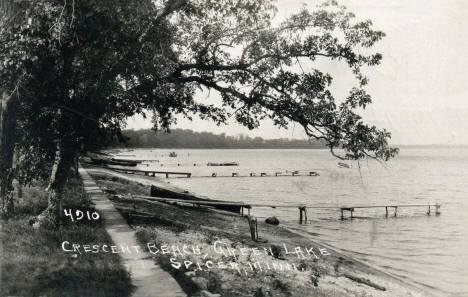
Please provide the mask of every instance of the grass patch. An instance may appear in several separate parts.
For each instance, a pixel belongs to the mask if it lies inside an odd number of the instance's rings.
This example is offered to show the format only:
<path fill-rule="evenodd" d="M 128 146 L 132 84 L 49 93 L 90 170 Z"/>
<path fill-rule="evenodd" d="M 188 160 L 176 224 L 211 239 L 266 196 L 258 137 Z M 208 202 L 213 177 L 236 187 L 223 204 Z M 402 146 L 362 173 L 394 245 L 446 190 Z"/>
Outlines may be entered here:
<path fill-rule="evenodd" d="M 42 184 L 24 189 L 24 199 L 16 206 L 17 214 L 14 218 L 2 222 L 1 284 L 1 296 L 10 296 L 127 296 L 131 294 L 132 287 L 129 275 L 123 267 L 117 254 L 109 253 L 101 253 L 73 254 L 64 252 L 61 247 L 63 241 L 80 244 L 112 244 L 111 240 L 99 221 L 82 220 L 74 223 L 69 220 L 64 220 L 57 230 L 35 230 L 29 225 L 29 220 L 41 212 L 47 205 L 47 198 Z M 84 192 L 83 186 L 80 178 L 74 177 L 68 181 L 64 197 L 64 208 L 73 210 L 77 209 L 94 211 Z"/>

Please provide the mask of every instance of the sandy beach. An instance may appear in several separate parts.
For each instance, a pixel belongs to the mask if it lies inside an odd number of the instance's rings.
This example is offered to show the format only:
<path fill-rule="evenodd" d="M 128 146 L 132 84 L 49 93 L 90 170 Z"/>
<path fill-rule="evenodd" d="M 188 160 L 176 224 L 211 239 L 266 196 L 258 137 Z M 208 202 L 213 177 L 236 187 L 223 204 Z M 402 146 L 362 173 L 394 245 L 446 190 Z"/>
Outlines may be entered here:
<path fill-rule="evenodd" d="M 262 220 L 258 221 L 259 242 L 251 241 L 247 219 L 237 214 L 212 209 L 173 205 L 139 199 L 130 207 L 126 197 L 130 195 L 149 195 L 149 186 L 153 185 L 180 192 L 184 190 L 173 186 L 161 179 L 113 172 L 102 169 L 92 169 L 88 171 L 100 187 L 110 192 L 109 197 L 125 217 L 130 225 L 137 230 L 137 236 L 140 243 L 164 269 L 170 272 L 187 292 L 197 292 L 201 296 L 208 293 L 223 296 L 430 296 L 429 292 L 424 292 L 419 288 L 340 253 L 331 247 L 281 225 L 277 226 L 267 224 Z M 133 215 L 132 207 L 141 215 Z"/>

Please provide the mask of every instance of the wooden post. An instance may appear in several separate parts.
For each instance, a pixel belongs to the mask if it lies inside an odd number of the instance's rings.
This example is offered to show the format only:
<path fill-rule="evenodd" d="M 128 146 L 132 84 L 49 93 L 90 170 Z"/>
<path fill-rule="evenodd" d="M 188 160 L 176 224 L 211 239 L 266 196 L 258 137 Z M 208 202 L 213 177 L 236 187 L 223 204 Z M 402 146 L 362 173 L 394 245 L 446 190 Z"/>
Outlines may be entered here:
<path fill-rule="evenodd" d="M 169 176 L 168 172 L 167 174 L 166 172 L 166 178 L 170 177 Z"/>
<path fill-rule="evenodd" d="M 136 209 L 136 205 L 135 200 L 132 194 L 130 192 L 129 195 L 133 202 L 133 209 Z"/>
<path fill-rule="evenodd" d="M 344 218 L 344 212 L 343 208 L 339 209 L 341 210 L 341 220 L 345 219 Z"/>
<path fill-rule="evenodd" d="M 251 235 L 252 240 L 256 241 L 258 237 L 257 228 L 257 221 L 255 220 L 249 215 L 247 218 L 248 219 L 249 227 Z"/>
<path fill-rule="evenodd" d="M 258 240 L 259 236 L 258 238 L 258 225 L 257 218 L 255 218 L 255 232 L 256 238 L 254 239 Z"/>
<path fill-rule="evenodd" d="M 150 174 L 147 172 L 144 173 L 146 177 L 147 176 Z"/>
<path fill-rule="evenodd" d="M 307 222 L 307 213 L 305 205 L 304 207 L 299 207 L 299 220 L 300 224 Z"/>
<path fill-rule="evenodd" d="M 353 214 L 354 208 L 350 208 L 350 218 L 352 219 L 353 218 Z"/>
<path fill-rule="evenodd" d="M 429 204 L 428 207 L 427 215 L 430 215 L 431 211 L 431 207 Z"/>
<path fill-rule="evenodd" d="M 388 207 L 387 206 L 385 207 L 386 213 L 386 217 L 388 217 Z"/>
<path fill-rule="evenodd" d="M 397 215 L 397 212 L 398 206 L 394 206 L 394 217 L 398 216 Z"/>
<path fill-rule="evenodd" d="M 438 215 L 440 214 L 440 209 L 441 205 L 440 204 L 436 204 L 435 206 L 436 210 L 435 209 L 435 214 Z"/>

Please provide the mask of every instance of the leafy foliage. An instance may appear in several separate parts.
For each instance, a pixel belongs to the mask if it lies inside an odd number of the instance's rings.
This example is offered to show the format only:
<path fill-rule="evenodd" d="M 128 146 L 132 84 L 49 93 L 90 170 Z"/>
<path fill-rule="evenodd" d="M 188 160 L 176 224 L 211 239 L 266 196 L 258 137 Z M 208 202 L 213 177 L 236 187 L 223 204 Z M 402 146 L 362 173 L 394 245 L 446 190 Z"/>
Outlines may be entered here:
<path fill-rule="evenodd" d="M 286 127 L 288 122 L 294 121 L 302 125 L 309 136 L 326 143 L 331 148 L 342 147 L 347 153 L 341 158 L 358 159 L 369 157 L 386 160 L 395 155 L 397 150 L 388 146 L 389 132 L 365 124 L 355 110 L 371 104 L 371 98 L 364 90 L 367 80 L 360 68 L 379 64 L 381 57 L 379 53 L 363 54 L 385 35 L 373 29 L 370 21 L 356 22 L 354 15 L 331 0 L 312 12 L 304 9 L 276 26 L 271 23 L 276 9 L 271 0 L 160 0 L 156 1 L 94 0 L 40 0 L 18 2 L 15 22 L 2 22 L 0 29 L 0 88 L 19 102 L 18 127 L 22 132 L 17 144 L 23 156 L 24 175 L 30 176 L 47 161 L 51 161 L 58 146 L 76 153 L 103 145 L 110 136 L 120 136 L 126 118 L 136 113 L 152 112 L 155 128 L 169 129 L 178 113 L 190 117 L 193 113 L 223 124 L 233 114 L 237 121 L 252 129 L 257 127 L 263 118 L 271 118 L 277 126 Z M 307 72 L 301 70 L 304 63 L 314 65 L 319 58 L 346 64 L 356 77 L 356 86 L 351 89 L 347 98 L 336 100 L 331 91 L 332 76 L 317 69 Z M 207 89 L 220 93 L 223 104 L 222 109 L 193 99 L 197 89 Z"/>
<path fill-rule="evenodd" d="M 378 65 L 382 57 L 377 53 L 365 55 L 360 53 L 370 48 L 384 36 L 383 32 L 372 30 L 372 21 L 354 22 L 354 15 L 331 0 L 312 12 L 305 9 L 291 16 L 278 26 L 271 26 L 271 3 L 267 1 L 254 4 L 249 0 L 239 6 L 230 1 L 202 2 L 196 8 L 196 14 L 178 13 L 175 22 L 179 25 L 178 60 L 174 62 L 174 81 L 182 81 L 194 84 L 198 87 L 213 89 L 220 93 L 225 107 L 230 107 L 235 111 L 236 119 L 251 129 L 257 127 L 263 118 L 270 117 L 278 126 L 285 127 L 291 121 L 301 124 L 309 136 L 326 142 L 334 154 L 333 148 L 342 147 L 348 152 L 341 158 L 358 159 L 369 157 L 386 160 L 398 153 L 396 149 L 390 148 L 387 141 L 390 135 L 387 131 L 367 126 L 356 112 L 356 108 L 364 108 L 371 102 L 371 98 L 363 88 L 369 80 L 362 74 L 361 67 Z M 357 85 L 350 90 L 349 95 L 338 103 L 330 90 L 332 77 L 316 68 L 309 72 L 302 71 L 302 64 L 313 65 L 319 58 L 346 63 L 356 78 Z"/>
<path fill-rule="evenodd" d="M 172 129 L 171 133 L 155 132 L 149 129 L 144 129 L 140 130 L 124 130 L 123 135 L 129 139 L 125 144 L 126 147 L 139 148 L 184 148 L 225 149 L 242 149 L 246 148 L 253 149 L 289 149 L 294 148 L 299 149 L 311 149 L 326 148 L 326 146 L 318 141 L 281 138 L 283 139 L 264 139 L 260 137 L 252 138 L 246 135 L 230 136 L 224 134 L 215 134 L 208 132 L 195 132 L 191 130 L 179 129 Z M 114 147 L 121 147 L 121 144 L 115 144 Z"/>

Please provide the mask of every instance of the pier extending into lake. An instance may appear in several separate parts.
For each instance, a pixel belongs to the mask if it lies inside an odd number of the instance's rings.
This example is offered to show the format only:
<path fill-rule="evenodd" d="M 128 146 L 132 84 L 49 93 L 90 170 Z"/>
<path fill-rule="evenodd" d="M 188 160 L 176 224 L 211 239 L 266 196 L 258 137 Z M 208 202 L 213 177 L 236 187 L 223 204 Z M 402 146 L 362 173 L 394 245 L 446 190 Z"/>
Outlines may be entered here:
<path fill-rule="evenodd" d="M 229 175 L 218 175 L 215 171 L 209 176 L 194 176 L 197 178 L 202 178 L 231 177 L 235 178 L 252 177 L 290 177 L 311 176 L 309 177 L 320 176 L 316 171 L 304 170 L 287 170 L 279 172 L 279 171 L 273 173 L 263 172 L 256 173 L 251 171 L 248 175 L 242 175 L 237 172 L 233 172 Z M 96 164 L 88 164 L 96 167 L 108 169 L 119 172 L 133 174 L 141 174 L 147 176 L 165 175 L 166 179 L 167 178 L 172 175 L 175 176 L 181 176 L 189 178 L 193 177 L 191 172 L 170 171 L 152 170 L 134 169 L 128 168 L 114 167 L 104 166 Z"/>
<path fill-rule="evenodd" d="M 244 216 L 244 209 L 247 209 L 248 215 L 250 217 L 250 211 L 253 207 L 272 208 L 295 208 L 299 210 L 299 221 L 301 224 L 307 221 L 307 209 L 324 209 L 339 210 L 341 215 L 340 218 L 345 219 L 344 214 L 347 210 L 350 214 L 349 218 L 354 218 L 353 214 L 355 210 L 360 209 L 380 208 L 385 209 L 386 218 L 389 216 L 389 209 L 393 209 L 393 216 L 397 217 L 397 210 L 403 208 L 427 208 L 426 214 L 430 215 L 434 209 L 434 215 L 439 215 L 440 213 L 441 204 L 401 204 L 397 205 L 391 204 L 385 205 L 337 206 L 319 206 L 299 204 L 284 205 L 276 204 L 261 204 L 230 201 L 217 201 L 177 199 L 175 198 L 166 198 L 136 195 L 137 198 L 155 201 L 173 203 L 179 203 L 192 205 L 198 207 L 202 205 L 215 207 L 218 206 L 228 206 L 239 207 L 240 214 Z"/>
<path fill-rule="evenodd" d="M 166 176 L 167 179 L 171 175 L 176 175 L 181 176 L 179 175 L 189 178 L 193 175 L 189 172 L 181 172 L 167 171 L 147 170 L 134 169 L 126 168 L 121 168 L 102 166 L 91 164 L 92 166 L 112 170 L 118 172 L 135 174 L 136 173 L 143 174 L 146 176 L 151 176 L 155 177 L 157 173 L 158 174 L 161 174 Z"/>

